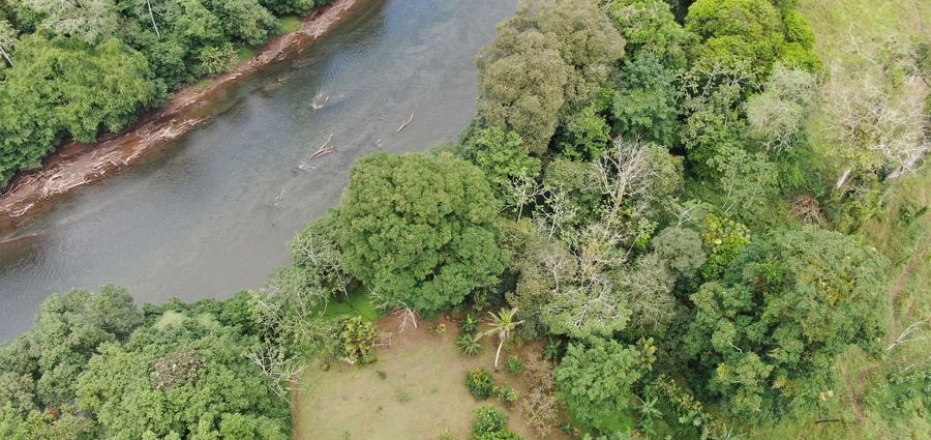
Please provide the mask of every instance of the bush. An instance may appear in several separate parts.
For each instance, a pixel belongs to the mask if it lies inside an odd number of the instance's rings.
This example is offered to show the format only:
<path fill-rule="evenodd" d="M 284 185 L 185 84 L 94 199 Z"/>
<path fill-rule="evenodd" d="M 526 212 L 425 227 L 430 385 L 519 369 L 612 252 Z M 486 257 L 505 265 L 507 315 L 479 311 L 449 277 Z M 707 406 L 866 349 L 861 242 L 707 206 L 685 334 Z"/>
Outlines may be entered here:
<path fill-rule="evenodd" d="M 513 356 L 509 356 L 506 362 L 506 368 L 508 372 L 514 375 L 519 375 L 523 373 L 525 369 L 525 365 L 522 359 L 515 355 L 511 355 Z"/>
<path fill-rule="evenodd" d="M 512 432 L 505 429 L 505 430 L 496 431 L 483 434 L 479 436 L 475 436 L 473 440 L 522 440 L 522 438 L 516 434 Z"/>
<path fill-rule="evenodd" d="M 487 370 L 481 369 L 476 369 L 468 372 L 465 382 L 465 386 L 474 397 L 478 400 L 485 400 L 491 395 L 494 389 L 494 383 L 491 374 Z"/>
<path fill-rule="evenodd" d="M 558 358 L 561 348 L 562 344 L 560 340 L 550 339 L 544 348 L 542 353 L 542 357 L 547 360 L 555 360 Z"/>
<path fill-rule="evenodd" d="M 457 344 L 463 353 L 468 356 L 477 356 L 483 349 L 480 339 L 480 336 L 475 336 L 468 334 L 461 334 L 457 340 Z"/>
<path fill-rule="evenodd" d="M 467 314 L 463 319 L 460 324 L 460 328 L 461 332 L 467 334 L 471 334 L 475 333 L 478 329 L 478 320 L 470 314 Z"/>
<path fill-rule="evenodd" d="M 513 407 L 514 403 L 518 400 L 519 394 L 514 388 L 507 385 L 502 385 L 497 388 L 496 394 L 498 399 L 505 407 L 509 409 Z"/>
<path fill-rule="evenodd" d="M 496 408 L 489 406 L 482 406 L 475 409 L 474 413 L 475 417 L 472 430 L 473 436 L 477 438 L 486 434 L 501 431 L 506 427 L 508 420 L 508 416 Z"/>
<path fill-rule="evenodd" d="M 374 347 L 375 338 L 378 334 L 378 328 L 371 323 L 364 320 L 359 316 L 343 316 L 336 321 L 333 333 L 333 340 L 338 341 L 335 352 L 336 357 L 354 365 L 365 365 L 375 362 L 376 354 Z"/>

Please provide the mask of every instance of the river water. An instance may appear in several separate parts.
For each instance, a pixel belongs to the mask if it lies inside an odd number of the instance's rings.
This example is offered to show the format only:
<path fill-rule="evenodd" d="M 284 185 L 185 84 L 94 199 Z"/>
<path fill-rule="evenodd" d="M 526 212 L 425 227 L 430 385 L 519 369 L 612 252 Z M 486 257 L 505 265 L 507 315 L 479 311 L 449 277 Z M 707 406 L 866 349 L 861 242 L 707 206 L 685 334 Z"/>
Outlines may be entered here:
<path fill-rule="evenodd" d="M 362 153 L 421 151 L 439 143 L 454 140 L 472 117 L 477 91 L 475 56 L 494 36 L 496 23 L 514 13 L 516 0 L 362 0 L 362 4 L 336 29 L 292 60 L 263 69 L 254 79 L 229 91 L 216 106 L 219 115 L 136 167 L 82 189 L 19 232 L 33 236 L 0 248 L 0 340 L 9 339 L 29 328 L 42 300 L 50 294 L 74 288 L 96 289 L 100 284 L 113 283 L 127 287 L 139 303 L 160 302 L 175 296 L 187 300 L 229 296 L 241 290 L 261 287 L 273 268 L 288 264 L 287 242 L 310 221 L 338 202 L 352 164 Z M 309 157 L 331 136 L 334 153 L 313 159 Z M 397 129 L 414 113 L 413 121 L 398 134 Z"/>

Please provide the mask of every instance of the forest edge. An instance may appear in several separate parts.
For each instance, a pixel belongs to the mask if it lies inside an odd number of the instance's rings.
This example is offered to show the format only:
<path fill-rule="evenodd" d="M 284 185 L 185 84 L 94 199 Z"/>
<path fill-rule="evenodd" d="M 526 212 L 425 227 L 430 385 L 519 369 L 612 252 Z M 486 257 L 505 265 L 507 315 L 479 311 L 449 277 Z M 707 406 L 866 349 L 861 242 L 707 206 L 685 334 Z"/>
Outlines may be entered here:
<path fill-rule="evenodd" d="M 209 107 L 231 87 L 252 77 L 259 69 L 272 63 L 282 61 L 306 49 L 349 15 L 349 11 L 366 0 L 335 0 L 332 4 L 314 9 L 304 20 L 300 30 L 274 38 L 259 49 L 253 58 L 210 80 L 208 85 L 191 84 L 176 92 L 164 107 L 144 113 L 137 122 L 116 133 L 106 133 L 94 143 L 87 144 L 75 141 L 66 142 L 44 160 L 42 168 L 17 175 L 0 197 L 0 244 L 16 240 L 15 233 L 17 228 L 36 215 L 48 210 L 58 201 L 78 188 L 116 173 L 137 162 L 142 158 L 165 147 L 172 141 L 215 115 Z"/>

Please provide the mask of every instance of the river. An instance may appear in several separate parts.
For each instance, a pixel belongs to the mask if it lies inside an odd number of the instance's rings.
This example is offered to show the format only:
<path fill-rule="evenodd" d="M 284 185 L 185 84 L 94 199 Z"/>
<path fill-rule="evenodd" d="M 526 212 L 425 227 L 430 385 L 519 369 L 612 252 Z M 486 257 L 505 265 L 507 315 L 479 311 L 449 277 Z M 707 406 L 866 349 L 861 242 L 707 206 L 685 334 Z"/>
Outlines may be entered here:
<path fill-rule="evenodd" d="M 494 36 L 496 23 L 510 16 L 516 8 L 516 0 L 365 0 L 337 29 L 293 59 L 265 68 L 251 80 L 230 90 L 214 106 L 219 115 L 137 166 L 78 191 L 18 232 L 27 237 L 0 248 L 0 340 L 10 339 L 29 328 L 44 297 L 73 288 L 94 289 L 107 282 L 127 287 L 139 303 L 162 302 L 172 297 L 190 300 L 227 297 L 241 290 L 261 287 L 270 271 L 289 262 L 287 244 L 294 234 L 338 202 L 353 162 L 362 154 L 379 151 L 404 152 L 421 151 L 439 143 L 454 140 L 472 117 L 477 91 L 475 56 Z M 335 152 L 313 159 L 309 158 L 331 135 Z M 413 121 L 400 132 L 396 129 L 414 113 Z"/>

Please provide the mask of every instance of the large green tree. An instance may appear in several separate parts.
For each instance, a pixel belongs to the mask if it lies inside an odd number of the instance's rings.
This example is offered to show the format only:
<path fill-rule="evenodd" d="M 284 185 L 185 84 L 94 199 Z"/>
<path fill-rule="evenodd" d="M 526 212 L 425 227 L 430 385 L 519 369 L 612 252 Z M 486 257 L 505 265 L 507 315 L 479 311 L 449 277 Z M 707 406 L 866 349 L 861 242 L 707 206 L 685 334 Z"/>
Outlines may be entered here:
<path fill-rule="evenodd" d="M 612 340 L 597 341 L 589 346 L 574 343 L 569 345 L 565 356 L 554 371 L 554 376 L 562 398 L 577 421 L 606 433 L 620 429 L 620 421 L 626 418 L 625 412 L 629 407 L 633 396 L 631 386 L 643 375 L 638 364 L 639 352 Z"/>
<path fill-rule="evenodd" d="M 18 44 L 15 65 L 6 72 L 6 79 L 0 88 L 0 184 L 4 183 L 18 170 L 36 168 L 43 156 L 53 150 L 57 142 L 66 135 L 85 142 L 92 142 L 103 128 L 114 132 L 129 123 L 140 109 L 152 102 L 155 92 L 151 79 L 151 72 L 144 57 L 114 39 L 109 39 L 95 46 L 73 39 L 59 38 L 49 41 L 38 35 L 29 35 Z"/>
<path fill-rule="evenodd" d="M 607 80 L 614 64 L 623 56 L 624 40 L 592 0 L 559 0 L 552 2 L 525 2 L 513 18 L 500 27 L 495 40 L 483 50 L 478 60 L 480 97 L 478 104 L 479 115 L 486 125 L 500 127 L 517 132 L 531 152 L 539 155 L 545 151 L 562 117 L 586 107 Z"/>
<path fill-rule="evenodd" d="M 832 390 L 831 370 L 836 357 L 854 344 L 870 350 L 882 335 L 889 304 L 883 294 L 886 260 L 875 251 L 842 234 L 813 228 L 773 232 L 762 240 L 749 244 L 739 256 L 730 263 L 721 280 L 707 283 L 691 296 L 696 312 L 686 337 L 686 349 L 698 361 L 706 390 L 721 399 L 722 409 L 737 415 L 778 415 L 793 409 L 804 409 L 818 400 L 818 394 Z"/>
<path fill-rule="evenodd" d="M 272 391 L 269 381 L 245 355 L 258 344 L 255 337 L 243 335 L 239 327 L 224 325 L 211 314 L 183 311 L 166 311 L 154 322 L 137 330 L 126 344 L 105 343 L 99 347 L 100 354 L 90 360 L 87 371 L 77 383 L 78 404 L 81 408 L 94 414 L 100 426 L 100 438 L 119 440 L 189 438 L 226 440 L 241 439 L 284 440 L 290 437 L 288 400 L 278 398 Z"/>
<path fill-rule="evenodd" d="M 87 369 L 88 360 L 98 352 L 98 346 L 103 343 L 117 343 L 125 339 L 144 318 L 126 290 L 115 286 L 104 286 L 96 293 L 83 290 L 72 290 L 66 293 L 53 295 L 44 302 L 33 328 L 10 343 L 0 346 L 0 437 L 15 439 L 38 439 L 42 438 L 79 439 L 93 430 L 92 416 L 76 409 L 74 405 L 76 381 Z"/>
<path fill-rule="evenodd" d="M 498 206 L 488 183 L 476 167 L 464 160 L 446 153 L 435 155 L 413 154 L 400 155 L 376 154 L 361 158 L 353 168 L 349 186 L 337 211 L 337 240 L 342 252 L 342 262 L 348 272 L 366 284 L 368 288 L 392 302 L 426 312 L 438 311 L 461 302 L 467 294 L 477 287 L 491 284 L 505 268 L 508 257 L 499 245 L 499 232 L 494 223 Z"/>

